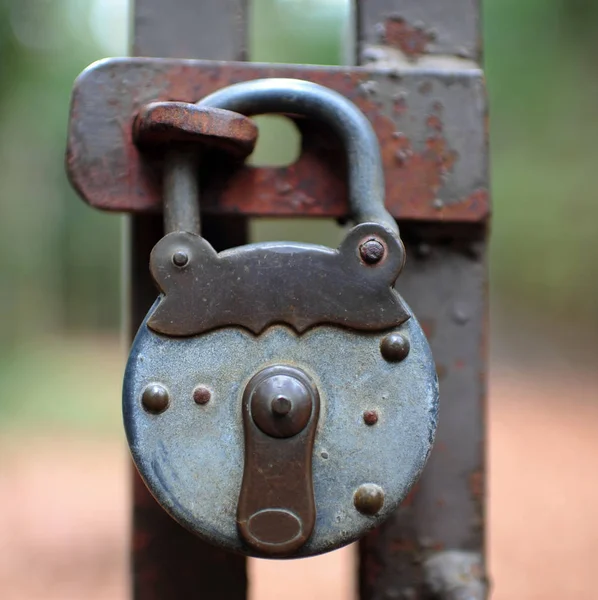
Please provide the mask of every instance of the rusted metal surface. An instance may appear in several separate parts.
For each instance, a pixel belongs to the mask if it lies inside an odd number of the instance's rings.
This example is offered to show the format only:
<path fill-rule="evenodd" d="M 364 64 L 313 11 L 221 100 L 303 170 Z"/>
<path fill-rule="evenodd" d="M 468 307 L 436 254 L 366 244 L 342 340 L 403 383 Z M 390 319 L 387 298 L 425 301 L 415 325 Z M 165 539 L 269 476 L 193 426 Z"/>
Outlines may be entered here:
<path fill-rule="evenodd" d="M 362 514 L 372 516 L 378 514 L 384 505 L 385 499 L 385 494 L 383 488 L 379 485 L 368 483 L 358 487 L 354 495 L 354 504 L 356 509 Z"/>
<path fill-rule="evenodd" d="M 385 47 L 398 48 L 409 58 L 417 58 L 423 56 L 439 56 L 465 58 L 478 61 L 481 53 L 480 40 L 480 0 L 425 0 L 409 1 L 387 0 L 365 0 L 358 3 L 359 24 L 363 62 L 368 62 L 368 56 L 373 56 L 376 51 L 383 51 Z"/>
<path fill-rule="evenodd" d="M 485 430 L 484 426 L 486 349 L 485 342 L 487 300 L 484 248 L 485 229 L 471 226 L 467 228 L 404 226 L 402 232 L 410 258 L 401 277 L 401 289 L 415 308 L 430 342 L 436 361 L 441 393 L 439 424 L 434 448 L 422 476 L 402 505 L 388 521 L 360 542 L 360 597 L 364 600 L 384 600 L 388 598 L 409 598 L 415 600 L 453 597 L 430 594 L 425 563 L 440 551 L 474 552 L 480 557 L 478 571 L 484 581 Z"/>
<path fill-rule="evenodd" d="M 381 37 L 381 41 L 386 45 L 400 49 L 408 58 L 414 58 L 422 55 L 428 52 L 428 46 L 435 38 L 436 32 L 427 30 L 421 25 L 414 26 L 407 22 L 403 17 L 395 16 L 391 16 L 385 21 L 383 26 L 384 30 Z"/>
<path fill-rule="evenodd" d="M 384 259 L 386 253 L 386 249 L 383 243 L 379 240 L 375 238 L 370 238 L 359 245 L 359 252 L 361 260 L 368 265 L 375 265 Z"/>
<path fill-rule="evenodd" d="M 211 399 L 211 391 L 207 388 L 202 386 L 198 386 L 193 392 L 193 398 L 195 402 L 199 405 L 204 405 L 208 403 Z"/>
<path fill-rule="evenodd" d="M 211 245 L 199 235 L 181 232 L 169 234 L 157 243 L 151 254 L 151 271 L 158 287 L 164 295 L 148 319 L 148 326 L 157 333 L 175 336 L 195 335 L 223 326 L 242 326 L 257 334 L 275 323 L 286 323 L 300 333 L 315 325 L 333 324 L 360 330 L 382 330 L 399 325 L 410 317 L 394 285 L 404 263 L 404 250 L 398 235 L 379 225 L 367 223 L 352 228 L 337 251 L 321 246 L 284 242 L 247 245 L 217 254 Z M 378 239 L 386 248 L 386 258 L 373 266 L 360 261 L 358 249 L 363 239 Z M 183 255 L 189 259 L 181 266 L 174 264 L 176 255 Z M 391 354 L 395 346 L 389 344 Z"/>
<path fill-rule="evenodd" d="M 316 514 L 312 473 L 312 458 L 320 408 L 320 400 L 318 390 L 312 379 L 303 371 L 294 367 L 276 365 L 268 367 L 257 373 L 248 383 L 243 394 L 242 406 L 245 446 L 243 477 L 237 512 L 237 524 L 241 535 L 247 544 L 263 555 L 275 557 L 290 555 L 304 545 L 311 535 L 315 524 Z"/>
<path fill-rule="evenodd" d="M 142 107 L 134 120 L 133 129 L 133 138 L 139 147 L 154 147 L 167 144 L 188 142 L 200 144 L 197 149 L 219 149 L 236 158 L 246 158 L 254 149 L 258 134 L 257 127 L 252 120 L 235 112 L 183 102 L 153 102 Z"/>
<path fill-rule="evenodd" d="M 139 59 L 115 59 L 94 65 L 78 79 L 72 102 L 67 163 L 70 179 L 82 197 L 92 205 L 107 210 L 139 212 L 160 211 L 162 201 L 159 172 L 133 145 L 132 118 L 148 102 L 172 100 L 194 102 L 232 83 L 260 78 L 287 77 L 309 80 L 336 90 L 356 104 L 370 121 L 380 142 L 386 186 L 386 206 L 395 217 L 405 220 L 480 222 L 488 217 L 488 208 L 484 87 L 480 69 L 468 68 L 449 72 L 408 67 L 401 69 L 332 68 Z M 335 216 L 342 217 L 348 215 L 345 158 L 337 137 L 316 121 L 297 120 L 302 136 L 302 154 L 296 163 L 284 168 L 257 168 L 245 165 L 231 171 L 230 165 L 215 161 L 205 167 L 202 207 L 211 214 Z M 95 134 L 101 126 L 103 132 L 100 144 Z"/>
<path fill-rule="evenodd" d="M 421 319 L 435 357 L 440 382 L 441 404 L 436 444 L 421 479 L 391 519 L 360 542 L 360 600 L 423 599 L 486 598 L 485 577 L 485 401 L 487 282 L 485 257 L 487 230 L 483 220 L 478 224 L 462 225 L 447 222 L 431 225 L 406 223 L 400 228 L 410 258 L 401 277 L 401 290 Z M 481 47 L 480 0 L 420 0 L 411 3 L 394 0 L 365 0 L 358 3 L 359 61 L 379 69 L 403 69 L 406 64 L 443 72 L 448 76 L 457 74 L 464 68 L 480 68 Z M 447 131 L 447 111 L 441 102 L 426 115 L 426 126 L 438 136 L 429 141 L 430 159 L 435 155 L 454 177 L 460 162 L 476 153 L 482 162 L 487 162 L 488 147 L 468 142 L 454 155 L 455 145 Z M 488 175 L 486 170 L 473 191 L 463 197 L 464 204 L 488 203 Z M 479 107 L 472 98 L 464 99 L 462 125 L 477 119 Z M 431 164 L 420 156 L 414 158 L 423 169 L 410 182 L 415 186 L 425 180 Z M 398 161 L 411 160 L 411 141 L 406 137 L 396 157 Z M 440 214 L 446 209 L 445 197 L 439 193 L 433 202 Z M 435 92 L 429 82 L 422 82 L 419 92 L 432 98 Z M 410 98 L 399 98 L 395 110 L 404 112 Z M 464 562 L 450 559 L 463 556 L 475 568 L 463 569 Z M 417 50 L 409 56 L 408 43 Z"/>
<path fill-rule="evenodd" d="M 209 545 L 184 529 L 160 507 L 139 476 L 136 469 L 132 468 L 131 590 L 134 600 L 163 600 L 167 598 L 191 598 L 201 594 L 202 600 L 245 600 L 247 588 L 246 559 Z M 133 16 L 133 54 L 146 56 L 187 57 L 227 60 L 240 60 L 245 57 L 245 0 L 169 0 L 135 0 Z M 130 305 L 128 323 L 131 339 L 155 300 L 156 292 L 148 267 L 149 252 L 163 234 L 162 218 L 152 215 L 140 215 L 131 218 L 127 257 L 128 262 Z M 233 215 L 224 222 L 216 217 L 203 218 L 203 234 L 219 250 L 247 242 L 247 227 L 245 219 Z"/>
<path fill-rule="evenodd" d="M 375 425 L 378 421 L 378 415 L 377 411 L 373 410 L 366 410 L 363 414 L 363 418 L 366 425 Z"/>

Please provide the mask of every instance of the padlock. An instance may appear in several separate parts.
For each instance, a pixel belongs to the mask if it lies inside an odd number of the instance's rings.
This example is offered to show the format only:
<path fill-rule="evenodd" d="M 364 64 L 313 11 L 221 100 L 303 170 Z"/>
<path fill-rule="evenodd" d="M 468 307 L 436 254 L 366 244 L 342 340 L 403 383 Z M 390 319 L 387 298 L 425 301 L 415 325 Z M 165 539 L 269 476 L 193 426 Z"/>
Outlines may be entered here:
<path fill-rule="evenodd" d="M 417 479 L 431 450 L 437 421 L 438 385 L 431 351 L 418 321 L 394 287 L 406 257 L 396 223 L 384 207 L 384 183 L 378 142 L 368 121 L 352 102 L 325 87 L 301 80 L 267 79 L 230 85 L 200 101 L 197 107 L 223 109 L 249 116 L 261 113 L 280 113 L 307 117 L 327 123 L 346 146 L 351 214 L 355 222 L 338 249 L 293 242 L 251 244 L 217 253 L 192 222 L 173 231 L 173 211 L 186 215 L 181 204 L 198 201 L 194 195 L 172 199 L 165 206 L 166 235 L 155 245 L 150 258 L 151 273 L 161 293 L 137 333 L 127 365 L 123 393 L 124 422 L 133 459 L 150 492 L 172 517 L 198 536 L 225 549 L 254 556 L 276 558 L 304 557 L 336 549 L 359 538 L 392 514 Z"/>

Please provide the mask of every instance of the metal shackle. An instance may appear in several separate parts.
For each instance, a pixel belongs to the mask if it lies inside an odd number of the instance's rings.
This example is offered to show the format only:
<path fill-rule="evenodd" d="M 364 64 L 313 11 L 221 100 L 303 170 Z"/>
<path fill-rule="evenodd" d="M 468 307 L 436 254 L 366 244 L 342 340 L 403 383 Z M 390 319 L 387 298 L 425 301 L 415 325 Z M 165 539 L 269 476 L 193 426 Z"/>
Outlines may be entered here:
<path fill-rule="evenodd" d="M 381 224 L 398 233 L 397 223 L 384 206 L 385 187 L 382 162 L 377 137 L 369 121 L 353 103 L 339 93 L 318 84 L 297 79 L 273 78 L 248 81 L 232 85 L 217 91 L 197 102 L 198 106 L 223 109 L 249 116 L 261 114 L 289 114 L 315 118 L 329 125 L 339 136 L 345 147 L 349 166 L 348 180 L 349 200 L 353 219 L 358 223 L 373 222 Z M 190 221 L 188 230 L 199 233 L 199 194 L 197 164 L 174 151 L 165 161 L 165 224 L 167 233 L 181 228 L 182 217 Z"/>

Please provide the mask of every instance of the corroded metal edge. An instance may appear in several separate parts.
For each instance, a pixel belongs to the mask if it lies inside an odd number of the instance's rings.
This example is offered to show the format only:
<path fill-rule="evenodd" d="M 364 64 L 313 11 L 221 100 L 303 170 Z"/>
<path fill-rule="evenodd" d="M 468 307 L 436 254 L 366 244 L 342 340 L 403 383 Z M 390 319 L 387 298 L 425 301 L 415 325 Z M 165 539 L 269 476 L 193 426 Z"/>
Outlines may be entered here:
<path fill-rule="evenodd" d="M 400 325 L 410 317 L 394 286 L 404 263 L 405 253 L 399 236 L 378 224 L 363 223 L 350 230 L 338 250 L 314 245 L 285 242 L 253 244 L 217 253 L 209 243 L 199 235 L 183 232 L 170 233 L 158 242 L 151 255 L 151 271 L 156 283 L 164 295 L 148 319 L 148 326 L 157 333 L 176 336 L 196 335 L 219 327 L 242 326 L 257 334 L 274 323 L 286 323 L 300 333 L 316 325 L 333 324 L 359 330 L 377 331 Z M 359 252 L 366 242 L 377 241 L 384 250 L 379 260 L 371 264 L 365 263 Z"/>
<path fill-rule="evenodd" d="M 210 61 L 160 59 L 110 59 L 93 64 L 78 77 L 72 97 L 67 156 L 67 169 L 71 182 L 83 199 L 99 209 L 129 212 L 159 212 L 162 203 L 160 162 L 153 156 L 141 153 L 133 142 L 132 121 L 139 108 L 148 102 L 172 100 L 194 102 L 232 83 L 260 78 L 289 77 L 317 82 L 339 92 L 355 103 L 371 122 L 380 143 L 386 182 L 386 205 L 395 218 L 455 222 L 483 222 L 489 215 L 486 154 L 486 102 L 482 72 L 472 66 L 455 71 L 411 67 L 379 69 L 233 63 Z M 273 216 L 291 215 L 345 217 L 348 212 L 343 152 L 334 136 L 318 123 L 300 119 L 296 122 L 302 134 L 302 155 L 295 164 L 282 168 L 234 167 L 220 157 L 204 168 L 202 206 L 207 213 Z"/>

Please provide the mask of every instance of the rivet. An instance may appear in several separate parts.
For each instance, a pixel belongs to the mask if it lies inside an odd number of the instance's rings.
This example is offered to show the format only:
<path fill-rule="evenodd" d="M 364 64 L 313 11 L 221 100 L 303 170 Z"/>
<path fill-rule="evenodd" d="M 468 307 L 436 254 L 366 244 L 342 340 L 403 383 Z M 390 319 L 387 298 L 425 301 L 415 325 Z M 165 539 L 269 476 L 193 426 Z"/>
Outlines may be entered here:
<path fill-rule="evenodd" d="M 321 454 L 321 458 L 324 459 L 328 459 L 329 457 L 329 456 L 328 452 L 324 451 L 322 451 Z"/>
<path fill-rule="evenodd" d="M 444 203 L 442 199 L 438 198 L 436 198 L 432 203 L 432 205 L 434 209 L 439 211 L 443 209 L 444 207 Z"/>
<path fill-rule="evenodd" d="M 383 338 L 380 347 L 381 353 L 384 359 L 390 362 L 399 362 L 405 359 L 409 353 L 410 349 L 410 344 L 408 339 L 404 336 L 398 333 L 391 333 Z"/>
<path fill-rule="evenodd" d="M 381 509 L 383 507 L 385 495 L 383 490 L 380 486 L 370 483 L 360 485 L 354 495 L 353 499 L 355 508 L 362 514 L 370 516 L 376 515 Z"/>
<path fill-rule="evenodd" d="M 378 239 L 369 239 L 360 245 L 359 250 L 361 258 L 367 265 L 374 265 L 381 261 L 384 256 L 385 250 L 384 246 Z"/>
<path fill-rule="evenodd" d="M 403 149 L 401 149 L 396 151 L 394 155 L 395 161 L 399 166 L 404 166 L 411 156 L 411 155 L 410 151 Z"/>
<path fill-rule="evenodd" d="M 144 409 L 149 412 L 157 414 L 162 412 L 169 406 L 169 395 L 167 389 L 163 386 L 159 384 L 150 384 L 144 390 L 141 399 Z"/>
<path fill-rule="evenodd" d="M 210 401 L 211 397 L 211 392 L 207 387 L 199 386 L 193 390 L 193 398 L 195 402 L 199 405 L 205 405 Z"/>
<path fill-rule="evenodd" d="M 463 306 L 458 305 L 454 308 L 453 313 L 453 319 L 456 323 L 461 325 L 466 324 L 469 320 L 469 316 L 466 310 Z"/>
<path fill-rule="evenodd" d="M 281 394 L 272 400 L 271 405 L 272 412 L 277 416 L 282 417 L 286 416 L 290 412 L 292 408 L 292 404 L 291 400 Z"/>
<path fill-rule="evenodd" d="M 363 419 L 365 423 L 365 424 L 370 426 L 375 425 L 378 421 L 378 413 L 374 410 L 366 410 L 363 414 Z"/>
<path fill-rule="evenodd" d="M 178 267 L 182 267 L 186 266 L 189 260 L 188 255 L 183 251 L 178 250 L 174 253 L 172 257 L 172 261 L 174 265 Z"/>

